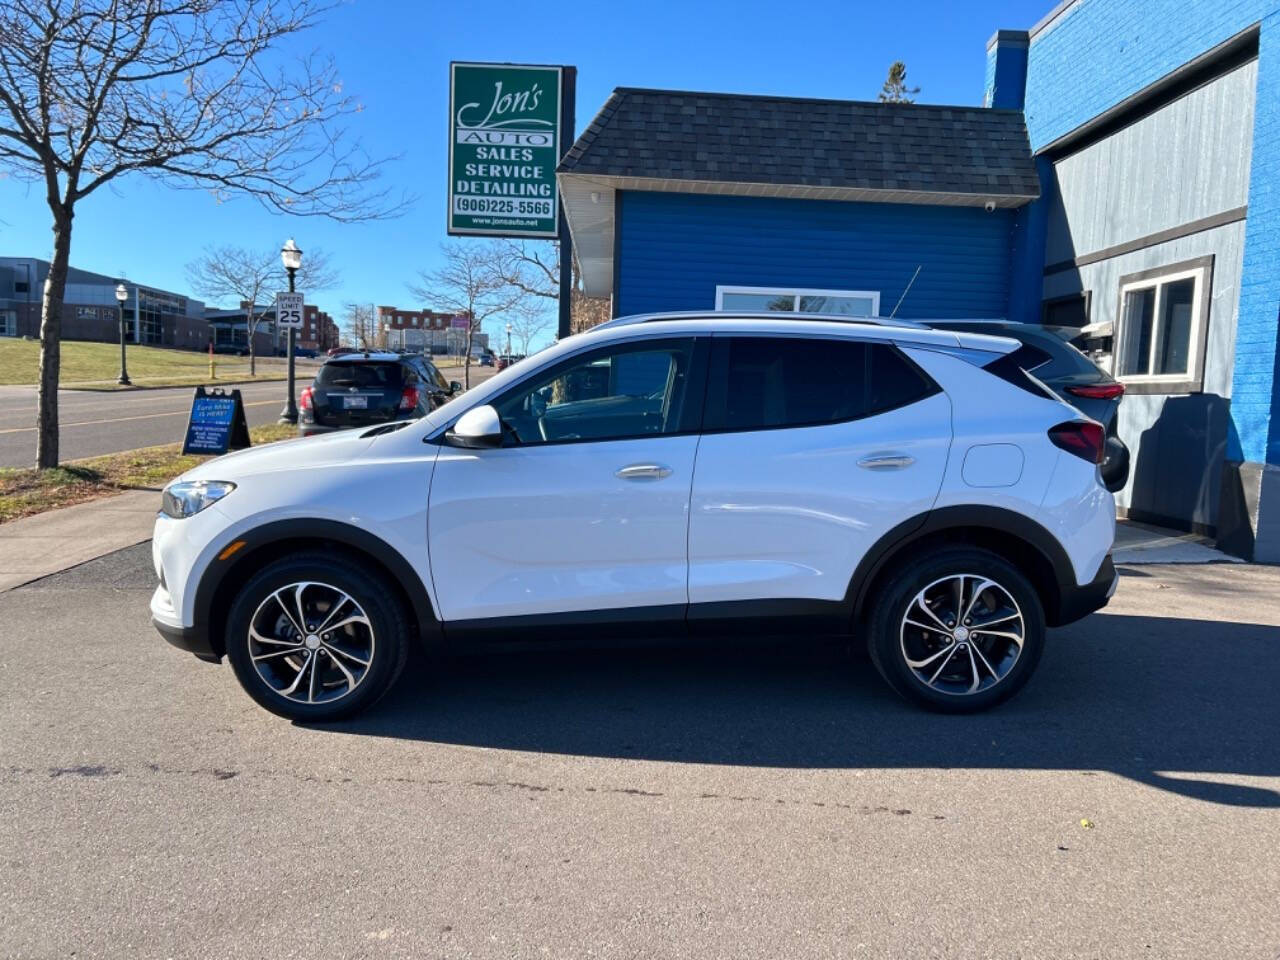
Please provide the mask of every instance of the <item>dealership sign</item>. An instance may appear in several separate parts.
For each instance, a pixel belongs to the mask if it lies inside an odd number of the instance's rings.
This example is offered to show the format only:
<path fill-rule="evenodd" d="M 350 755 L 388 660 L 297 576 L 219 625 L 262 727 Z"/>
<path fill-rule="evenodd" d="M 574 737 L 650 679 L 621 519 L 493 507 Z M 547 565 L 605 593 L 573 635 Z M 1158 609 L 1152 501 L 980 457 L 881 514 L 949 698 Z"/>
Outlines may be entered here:
<path fill-rule="evenodd" d="M 560 157 L 562 67 L 453 62 L 451 66 L 450 141 L 448 232 L 452 234 L 547 238 L 555 239 L 559 227 L 555 169 Z"/>

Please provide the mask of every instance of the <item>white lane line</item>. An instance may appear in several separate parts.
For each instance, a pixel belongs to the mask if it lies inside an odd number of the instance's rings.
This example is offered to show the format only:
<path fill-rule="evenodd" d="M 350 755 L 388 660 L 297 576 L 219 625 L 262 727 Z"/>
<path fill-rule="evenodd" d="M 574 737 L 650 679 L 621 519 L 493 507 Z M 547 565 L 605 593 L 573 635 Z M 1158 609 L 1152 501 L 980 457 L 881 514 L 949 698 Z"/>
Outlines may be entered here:
<path fill-rule="evenodd" d="M 104 398 L 96 397 L 81 403 L 69 403 L 65 395 L 59 395 L 59 413 L 88 410 L 102 405 Z M 37 405 L 32 405 L 7 409 L 0 408 L 0 419 L 33 418 L 37 412 Z M 179 399 L 188 400 L 188 396 L 179 397 L 161 396 L 111 399 L 111 406 L 119 406 L 125 404 L 153 403 L 166 400 Z M 248 399 L 255 396 L 264 396 L 272 391 L 257 391 L 249 392 L 242 389 L 242 397 Z"/>
<path fill-rule="evenodd" d="M 185 408 L 180 410 L 118 418 L 60 423 L 60 429 L 77 426 L 98 425 L 182 415 L 189 415 L 190 410 Z M 0 429 L 0 435 L 21 432 L 35 432 L 37 427 L 14 428 Z M 251 407 L 279 403 L 276 399 L 247 403 L 242 406 Z"/>

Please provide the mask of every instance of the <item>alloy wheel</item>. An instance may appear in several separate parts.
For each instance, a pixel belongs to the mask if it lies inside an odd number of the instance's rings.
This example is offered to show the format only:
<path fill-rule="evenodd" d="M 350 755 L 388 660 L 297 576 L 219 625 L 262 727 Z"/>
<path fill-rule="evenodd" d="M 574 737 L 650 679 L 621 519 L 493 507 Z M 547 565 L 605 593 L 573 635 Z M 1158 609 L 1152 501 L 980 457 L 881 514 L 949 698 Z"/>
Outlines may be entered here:
<path fill-rule="evenodd" d="M 991 688 L 1007 677 L 1019 659 L 1026 635 L 1022 612 L 1009 590 L 988 577 L 975 574 L 956 574 L 935 580 L 918 592 L 906 608 L 900 627 L 900 641 L 903 659 L 921 683 L 939 693 L 965 697 Z"/>
<path fill-rule="evenodd" d="M 248 636 L 249 655 L 256 673 L 275 693 L 293 702 L 307 704 L 331 703 L 352 694 L 368 674 L 375 652 L 375 637 L 369 618 L 357 602 L 341 589 L 321 582 L 303 581 L 289 584 L 273 591 L 259 605 L 249 623 Z"/>

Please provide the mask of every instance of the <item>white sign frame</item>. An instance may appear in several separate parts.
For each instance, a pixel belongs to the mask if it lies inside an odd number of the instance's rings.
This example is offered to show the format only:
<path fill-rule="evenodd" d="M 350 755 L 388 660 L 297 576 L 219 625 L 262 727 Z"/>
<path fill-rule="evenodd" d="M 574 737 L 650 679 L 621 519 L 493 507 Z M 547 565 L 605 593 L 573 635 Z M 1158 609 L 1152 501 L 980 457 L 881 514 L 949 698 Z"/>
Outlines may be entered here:
<path fill-rule="evenodd" d="M 276 325 L 283 329 L 300 329 L 305 325 L 304 306 L 304 294 L 300 292 L 277 292 L 276 297 Z"/>

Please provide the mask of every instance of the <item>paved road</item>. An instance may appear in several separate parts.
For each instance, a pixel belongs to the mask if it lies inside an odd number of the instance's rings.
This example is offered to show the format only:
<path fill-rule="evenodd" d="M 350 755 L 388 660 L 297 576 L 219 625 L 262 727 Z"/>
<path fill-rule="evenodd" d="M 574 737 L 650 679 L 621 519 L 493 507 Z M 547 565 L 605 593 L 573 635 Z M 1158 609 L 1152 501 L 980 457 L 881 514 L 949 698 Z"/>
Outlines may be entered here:
<path fill-rule="evenodd" d="M 59 398 L 61 460 L 69 460 L 160 444 L 181 442 L 189 414 L 193 387 L 118 392 L 60 391 Z M 35 387 L 0 387 L 0 467 L 34 465 L 36 446 L 36 398 Z M 250 427 L 273 422 L 278 418 L 286 393 L 285 381 L 236 385 L 243 397 Z M 311 374 L 300 378 L 303 384 L 309 382 Z"/>
<path fill-rule="evenodd" d="M 165 646 L 146 622 L 151 578 L 145 545 L 0 596 L 0 957 L 700 957 L 1099 957 L 1276 958 L 1280 953 L 1280 748 L 1276 691 L 1280 686 L 1280 569 L 1150 566 L 1127 572 L 1111 611 L 1056 633 L 1033 684 L 1003 710 L 951 719 L 917 712 L 894 699 L 866 667 L 814 652 L 515 654 L 411 668 L 401 685 L 364 719 L 320 729 L 291 725 L 261 711 L 240 693 L 228 668 L 205 665 Z"/>
<path fill-rule="evenodd" d="M 161 444 L 181 442 L 189 414 L 193 387 L 118 392 L 60 391 L 59 398 L 61 460 L 70 460 Z M 0 467 L 33 466 L 36 448 L 36 393 L 34 387 L 0 385 Z M 276 422 L 284 403 L 286 384 L 282 381 L 236 385 L 243 398 L 250 427 Z M 482 382 L 493 374 L 493 368 L 472 367 L 472 385 Z M 298 391 L 314 377 L 314 366 L 304 366 L 299 369 Z M 462 367 L 440 367 L 446 377 L 463 381 Z"/>

